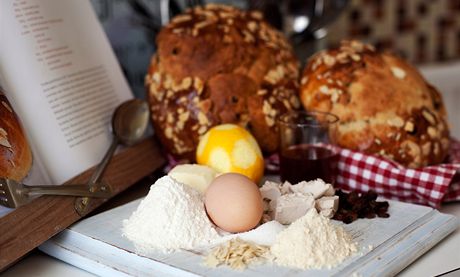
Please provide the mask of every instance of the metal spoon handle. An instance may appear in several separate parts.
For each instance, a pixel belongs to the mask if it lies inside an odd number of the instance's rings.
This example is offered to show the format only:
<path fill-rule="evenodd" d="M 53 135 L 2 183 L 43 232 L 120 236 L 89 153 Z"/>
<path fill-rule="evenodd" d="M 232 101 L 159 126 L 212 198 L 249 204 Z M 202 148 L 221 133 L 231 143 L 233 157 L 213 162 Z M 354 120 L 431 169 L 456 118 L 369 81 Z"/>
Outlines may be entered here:
<path fill-rule="evenodd" d="M 66 185 L 64 186 L 25 186 L 20 189 L 21 193 L 27 194 L 28 196 L 41 195 L 61 195 L 78 196 L 82 196 L 100 198 L 108 198 L 111 194 L 110 190 L 105 187 L 103 190 L 99 190 L 92 192 L 89 189 L 87 185 Z"/>
<path fill-rule="evenodd" d="M 105 155 L 94 171 L 87 183 L 89 187 L 93 187 L 95 184 L 99 183 L 102 178 L 103 174 L 113 155 L 118 145 L 118 137 L 114 136 L 111 144 Z"/>

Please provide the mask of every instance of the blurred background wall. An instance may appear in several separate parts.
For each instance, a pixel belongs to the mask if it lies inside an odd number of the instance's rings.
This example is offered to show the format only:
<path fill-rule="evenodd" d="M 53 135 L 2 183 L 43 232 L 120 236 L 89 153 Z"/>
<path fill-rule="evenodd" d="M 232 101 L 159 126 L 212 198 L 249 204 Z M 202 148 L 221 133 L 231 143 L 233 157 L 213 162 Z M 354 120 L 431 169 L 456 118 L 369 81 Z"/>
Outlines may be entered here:
<path fill-rule="evenodd" d="M 329 45 L 334 45 L 341 39 L 350 37 L 365 40 L 374 44 L 378 49 L 393 49 L 399 54 L 412 62 L 421 63 L 445 61 L 460 58 L 460 0 L 351 0 L 343 13 L 328 28 L 327 40 Z"/>
<path fill-rule="evenodd" d="M 155 50 L 154 39 L 155 34 L 150 32 L 148 28 L 143 24 L 142 19 L 131 4 L 129 0 L 91 0 L 98 17 L 104 28 L 120 64 L 133 92 L 137 97 L 144 98 L 144 77 L 150 61 L 151 56 Z M 138 2 L 143 5 L 146 10 L 159 11 L 159 0 L 147 0 Z M 159 12 L 153 15 L 159 17 Z"/>

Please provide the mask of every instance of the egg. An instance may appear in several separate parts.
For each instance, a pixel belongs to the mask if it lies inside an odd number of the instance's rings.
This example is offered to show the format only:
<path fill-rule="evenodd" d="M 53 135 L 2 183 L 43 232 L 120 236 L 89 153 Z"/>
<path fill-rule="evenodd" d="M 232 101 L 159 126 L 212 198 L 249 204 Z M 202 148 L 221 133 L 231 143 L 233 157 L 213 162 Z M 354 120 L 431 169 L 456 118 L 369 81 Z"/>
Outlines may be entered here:
<path fill-rule="evenodd" d="M 205 207 L 209 217 L 217 226 L 226 231 L 234 233 L 247 231 L 257 226 L 262 217 L 263 211 L 263 200 L 258 186 L 250 179 L 244 175 L 237 173 L 224 173 L 213 180 L 207 189 L 205 195 Z"/>

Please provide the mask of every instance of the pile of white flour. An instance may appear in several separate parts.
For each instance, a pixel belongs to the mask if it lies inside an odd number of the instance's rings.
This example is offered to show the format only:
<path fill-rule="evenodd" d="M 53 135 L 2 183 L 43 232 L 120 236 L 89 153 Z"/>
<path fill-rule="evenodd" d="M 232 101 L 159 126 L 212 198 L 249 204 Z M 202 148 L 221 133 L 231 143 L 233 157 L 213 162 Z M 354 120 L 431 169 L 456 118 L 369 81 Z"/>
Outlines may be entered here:
<path fill-rule="evenodd" d="M 315 209 L 310 209 L 307 214 L 295 221 L 287 228 L 278 234 L 275 241 L 270 250 L 274 257 L 277 264 L 284 266 L 294 267 L 302 269 L 309 269 L 330 268 L 337 265 L 353 253 L 357 251 L 357 244 L 353 243 L 350 235 L 340 226 L 336 226 L 330 223 L 328 219 L 318 214 Z"/>
<path fill-rule="evenodd" d="M 128 220 L 124 220 L 122 229 L 123 235 L 133 242 L 140 253 L 149 253 L 155 250 L 160 250 L 164 252 L 181 249 L 193 249 L 200 246 L 206 245 L 219 238 L 219 236 L 207 216 L 205 210 L 201 194 L 192 188 L 177 182 L 169 176 L 164 176 L 156 181 L 155 185 L 152 185 L 148 194 Z"/>

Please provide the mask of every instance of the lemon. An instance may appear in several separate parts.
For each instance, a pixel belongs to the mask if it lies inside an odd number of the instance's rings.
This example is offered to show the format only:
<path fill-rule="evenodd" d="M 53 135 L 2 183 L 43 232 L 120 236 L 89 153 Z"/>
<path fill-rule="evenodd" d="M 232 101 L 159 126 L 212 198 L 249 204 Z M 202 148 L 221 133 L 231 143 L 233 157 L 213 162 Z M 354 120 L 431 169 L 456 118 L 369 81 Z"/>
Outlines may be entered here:
<path fill-rule="evenodd" d="M 214 127 L 207 131 L 200 140 L 197 148 L 196 159 L 198 164 L 206 165 L 216 170 L 221 173 L 226 173 L 231 172 L 243 174 L 258 184 L 263 175 L 264 163 L 262 153 L 259 146 L 253 136 L 244 128 L 234 124 L 223 124 Z"/>

